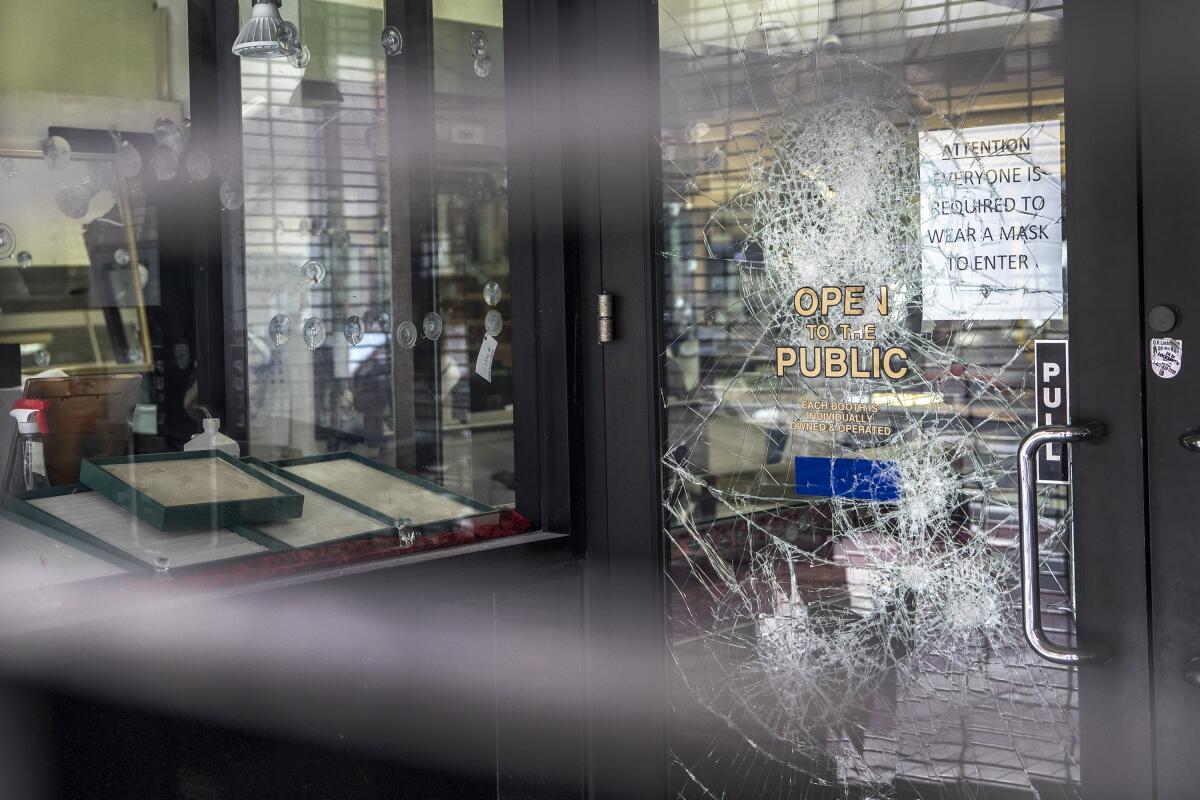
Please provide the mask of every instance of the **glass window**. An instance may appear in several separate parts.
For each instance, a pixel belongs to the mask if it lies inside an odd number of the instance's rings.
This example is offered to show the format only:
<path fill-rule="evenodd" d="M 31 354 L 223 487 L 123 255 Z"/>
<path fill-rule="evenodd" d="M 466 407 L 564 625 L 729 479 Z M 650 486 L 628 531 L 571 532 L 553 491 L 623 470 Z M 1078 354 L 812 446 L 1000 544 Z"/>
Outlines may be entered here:
<path fill-rule="evenodd" d="M 1037 659 L 1023 640 L 1018 584 L 1016 450 L 1023 435 L 1035 424 L 1035 341 L 1062 344 L 1067 334 L 1063 192 L 1062 4 L 1053 2 L 672 2 L 660 3 L 665 295 L 662 363 L 669 424 L 665 457 L 673 651 L 681 673 L 674 730 L 674 795 L 699 798 L 727 787 L 750 787 L 745 796 L 786 794 L 798 787 L 850 796 L 919 796 L 998 791 L 1075 797 L 1079 775 L 1075 674 Z M 1063 642 L 1073 636 L 1066 478 L 1046 465 L 1041 487 L 1043 604 Z"/>
<path fill-rule="evenodd" d="M 504 537 L 530 527 L 516 509 L 505 124 L 505 61 L 501 3 L 437 1 L 427 13 L 387 20 L 384 0 L 309 0 L 224 4 L 198 29 L 190 29 L 187 2 L 44 3 L 15 0 L 0 8 L 0 343 L 12 388 L 4 389 L 2 564 L 21 579 L 14 586 L 44 587 L 97 576 L 162 575 L 221 584 Z M 105 47 L 62 51 L 82 31 Z M 213 32 L 237 29 L 227 42 Z"/>

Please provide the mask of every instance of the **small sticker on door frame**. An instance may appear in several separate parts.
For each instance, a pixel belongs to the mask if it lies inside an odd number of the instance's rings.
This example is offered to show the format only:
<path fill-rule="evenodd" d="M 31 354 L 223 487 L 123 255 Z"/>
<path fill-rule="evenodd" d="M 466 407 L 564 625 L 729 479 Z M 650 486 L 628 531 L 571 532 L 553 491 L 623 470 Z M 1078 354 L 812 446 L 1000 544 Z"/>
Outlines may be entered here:
<path fill-rule="evenodd" d="M 1152 338 L 1150 342 L 1150 361 L 1153 372 L 1156 376 L 1166 379 L 1174 378 L 1182 369 L 1182 340 L 1166 337 L 1161 338 Z"/>

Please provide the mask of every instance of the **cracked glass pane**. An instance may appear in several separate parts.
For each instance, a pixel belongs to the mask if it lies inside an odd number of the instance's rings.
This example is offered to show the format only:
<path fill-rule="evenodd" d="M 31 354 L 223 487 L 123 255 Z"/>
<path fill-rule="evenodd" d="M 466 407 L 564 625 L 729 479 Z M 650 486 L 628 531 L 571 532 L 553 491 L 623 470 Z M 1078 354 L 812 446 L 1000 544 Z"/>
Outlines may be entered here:
<path fill-rule="evenodd" d="M 1076 796 L 1078 792 L 1077 687 L 1074 670 L 1040 661 L 1024 641 L 1021 624 L 1016 472 L 1016 445 L 1035 424 L 1034 342 L 1067 338 L 1063 220 L 1062 4 L 1040 0 L 816 1 L 661 0 L 660 9 L 665 290 L 663 361 L 668 440 L 663 454 L 674 688 L 673 795 L 679 797 L 817 797 Z M 1069 484 L 1044 473 L 1039 496 L 1043 618 L 1052 639 L 1073 642 Z"/>

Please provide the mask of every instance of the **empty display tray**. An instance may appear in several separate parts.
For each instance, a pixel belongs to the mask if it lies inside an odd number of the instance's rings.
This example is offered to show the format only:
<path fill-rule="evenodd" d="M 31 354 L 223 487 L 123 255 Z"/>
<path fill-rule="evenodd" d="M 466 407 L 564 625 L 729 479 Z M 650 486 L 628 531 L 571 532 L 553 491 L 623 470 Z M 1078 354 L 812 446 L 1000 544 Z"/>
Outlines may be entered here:
<path fill-rule="evenodd" d="M 255 530 L 290 547 L 299 548 L 392 531 L 392 520 L 381 514 L 369 511 L 321 487 L 309 485 L 276 466 L 248 456 L 243 461 L 305 496 L 304 514 L 298 518 L 256 525 Z"/>
<path fill-rule="evenodd" d="M 268 540 L 228 530 L 202 531 L 187 533 L 168 533 L 159 530 L 81 484 L 13 494 L 5 497 L 4 505 L 37 529 L 58 540 L 117 564 L 153 568 L 161 557 L 170 568 L 191 566 L 262 553 L 278 545 Z"/>
<path fill-rule="evenodd" d="M 83 484 L 162 531 L 173 532 L 224 528 L 237 525 L 251 525 L 301 517 L 305 496 L 220 451 L 196 451 L 83 460 L 80 478 Z"/>
<path fill-rule="evenodd" d="M 274 462 L 298 484 L 334 493 L 346 504 L 393 521 L 407 518 L 414 525 L 421 525 L 484 513 L 494 509 L 431 482 L 421 479 L 354 453 L 342 452 L 331 454 Z"/>

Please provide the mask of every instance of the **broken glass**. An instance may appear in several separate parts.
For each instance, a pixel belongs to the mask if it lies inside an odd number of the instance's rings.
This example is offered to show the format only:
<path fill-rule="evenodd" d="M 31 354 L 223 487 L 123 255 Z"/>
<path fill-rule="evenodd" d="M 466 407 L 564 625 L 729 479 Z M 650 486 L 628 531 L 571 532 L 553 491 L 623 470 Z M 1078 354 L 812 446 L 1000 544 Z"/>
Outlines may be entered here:
<path fill-rule="evenodd" d="M 1015 456 L 1018 442 L 1034 425 L 1032 343 L 1067 336 L 1061 230 L 1062 4 L 1050 2 L 764 2 L 664 0 L 659 6 L 663 169 L 665 485 L 672 662 L 674 667 L 673 797 L 939 797 L 1007 790 L 1023 797 L 1078 795 L 1077 686 L 1074 670 L 1040 662 L 1024 642 L 1020 617 Z M 1045 485 L 1040 500 L 1044 615 L 1060 641 L 1073 637 L 1069 486 Z"/>

